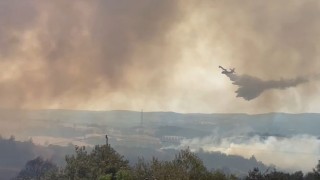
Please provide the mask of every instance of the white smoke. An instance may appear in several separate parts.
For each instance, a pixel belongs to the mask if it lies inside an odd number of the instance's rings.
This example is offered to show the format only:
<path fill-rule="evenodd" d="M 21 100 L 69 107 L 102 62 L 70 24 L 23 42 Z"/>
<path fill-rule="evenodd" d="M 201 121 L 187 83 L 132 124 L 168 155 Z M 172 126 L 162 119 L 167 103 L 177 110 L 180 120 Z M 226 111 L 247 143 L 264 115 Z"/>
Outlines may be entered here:
<path fill-rule="evenodd" d="M 218 151 L 230 155 L 239 155 L 248 158 L 255 156 L 260 161 L 267 165 L 275 165 L 277 169 L 292 171 L 302 170 L 304 172 L 310 172 L 316 165 L 319 159 L 320 153 L 320 141 L 317 137 L 309 135 L 298 135 L 290 137 L 276 137 L 272 136 L 264 137 L 259 136 L 247 137 L 240 137 L 220 138 L 214 135 L 203 138 L 199 138 L 183 140 L 181 143 L 181 147 L 190 147 L 190 149 L 196 151 L 201 148 L 205 151 L 212 152 Z"/>

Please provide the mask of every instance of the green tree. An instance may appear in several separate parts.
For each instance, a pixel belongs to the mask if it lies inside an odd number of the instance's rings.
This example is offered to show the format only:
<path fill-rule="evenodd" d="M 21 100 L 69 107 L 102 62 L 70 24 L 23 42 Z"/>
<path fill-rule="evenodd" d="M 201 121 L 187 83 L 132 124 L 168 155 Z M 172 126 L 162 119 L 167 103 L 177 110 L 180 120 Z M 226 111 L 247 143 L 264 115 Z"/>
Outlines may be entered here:
<path fill-rule="evenodd" d="M 316 179 L 320 179 L 320 160 L 319 160 L 317 165 L 315 169 L 313 169 L 313 172 Z"/>
<path fill-rule="evenodd" d="M 258 168 L 255 168 L 251 171 L 249 171 L 248 176 L 244 179 L 249 180 L 259 180 L 264 178 L 263 174 L 262 174 Z"/>
<path fill-rule="evenodd" d="M 320 180 L 320 160 L 319 160 L 317 165 L 313 170 L 312 172 L 307 173 L 305 177 L 303 178 L 306 180 Z"/>
<path fill-rule="evenodd" d="M 201 160 L 193 153 L 189 149 L 181 150 L 172 161 L 160 161 L 154 157 L 149 163 L 144 161 L 143 159 L 139 159 L 138 163 L 135 165 L 134 169 L 135 179 L 147 179 L 168 180 L 195 180 L 193 179 L 202 180 L 221 180 L 234 179 L 234 176 L 228 176 L 222 173 L 217 171 L 213 172 L 209 172 L 206 168 Z"/>
<path fill-rule="evenodd" d="M 303 174 L 301 171 L 296 172 L 292 174 L 279 171 L 278 171 L 275 169 L 274 169 L 271 171 L 267 170 L 267 171 L 263 173 L 262 174 L 258 168 L 255 168 L 251 171 L 249 171 L 248 176 L 244 179 L 249 180 L 302 180 L 304 179 Z"/>
<path fill-rule="evenodd" d="M 116 180 L 134 180 L 134 175 L 133 177 L 132 171 L 128 170 L 119 170 L 116 174 Z"/>
<path fill-rule="evenodd" d="M 110 174 L 106 175 L 103 175 L 98 178 L 98 180 L 112 180 L 113 178 L 114 177 Z"/>
<path fill-rule="evenodd" d="M 102 178 L 102 179 L 111 175 L 112 179 L 115 179 L 116 173 L 120 170 L 124 170 L 129 169 L 128 162 L 127 160 L 124 160 L 123 156 L 119 155 L 114 149 L 106 145 L 101 146 L 95 146 L 93 150 L 89 154 L 84 147 L 80 147 L 76 146 L 75 151 L 76 151 L 75 155 L 66 156 L 66 162 L 67 164 L 64 170 L 63 174 L 65 178 L 76 179 L 97 179 Z"/>
<path fill-rule="evenodd" d="M 54 178 L 58 171 L 58 167 L 54 164 L 51 162 L 40 157 L 38 157 L 34 159 L 27 162 L 24 168 L 20 171 L 18 175 L 14 180 L 35 180 L 52 179 Z"/>
<path fill-rule="evenodd" d="M 179 168 L 176 169 L 187 176 L 187 179 L 201 179 L 205 178 L 207 174 L 207 170 L 203 163 L 201 159 L 199 158 L 193 153 L 188 149 L 184 150 L 181 150 L 180 152 L 173 161 L 173 165 Z"/>

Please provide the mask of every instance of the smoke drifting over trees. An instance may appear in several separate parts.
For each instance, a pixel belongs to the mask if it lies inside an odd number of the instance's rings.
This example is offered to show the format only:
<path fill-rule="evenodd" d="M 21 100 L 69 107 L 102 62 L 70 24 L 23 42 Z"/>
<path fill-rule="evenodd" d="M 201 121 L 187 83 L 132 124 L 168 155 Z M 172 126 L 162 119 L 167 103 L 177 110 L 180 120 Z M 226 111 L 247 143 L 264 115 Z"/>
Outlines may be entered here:
<path fill-rule="evenodd" d="M 318 160 L 319 154 L 320 141 L 316 136 L 304 135 L 297 135 L 290 137 L 277 137 L 271 136 L 263 138 L 263 137 L 254 136 L 250 138 L 246 137 L 246 138 L 240 136 L 236 137 L 221 138 L 214 135 L 203 138 L 197 138 L 186 140 L 182 143 L 182 147 L 189 147 L 196 150 L 200 147 L 206 151 L 213 152 L 217 151 L 228 154 L 239 155 L 248 158 L 253 155 L 257 158 L 263 162 L 267 164 L 273 164 L 282 169 L 293 170 L 302 170 L 306 172 L 313 167 Z"/>

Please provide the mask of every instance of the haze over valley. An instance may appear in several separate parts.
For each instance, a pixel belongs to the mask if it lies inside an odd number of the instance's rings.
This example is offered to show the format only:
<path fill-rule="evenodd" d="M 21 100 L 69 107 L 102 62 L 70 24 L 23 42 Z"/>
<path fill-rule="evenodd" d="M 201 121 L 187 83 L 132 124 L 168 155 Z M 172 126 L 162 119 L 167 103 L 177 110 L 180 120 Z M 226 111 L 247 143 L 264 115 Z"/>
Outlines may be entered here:
<path fill-rule="evenodd" d="M 14 131 L 15 140 L 33 142 L 34 150 L 30 150 L 30 146 L 21 145 L 17 151 L 31 151 L 21 158 L 26 160 L 40 155 L 53 160 L 59 164 L 64 165 L 63 161 L 65 153 L 72 153 L 73 145 L 82 145 L 92 147 L 97 144 L 106 144 L 105 135 L 108 135 L 109 144 L 126 157 L 133 165 L 140 156 L 150 160 L 154 156 L 164 160 L 172 159 L 179 149 L 189 148 L 203 158 L 205 164 L 211 169 L 221 169 L 227 172 L 243 175 L 256 166 L 266 170 L 270 165 L 289 172 L 300 170 L 307 172 L 315 166 L 320 153 L 319 149 L 320 145 L 318 128 L 320 124 L 320 114 L 296 114 L 274 113 L 252 115 L 244 114 L 185 114 L 170 112 L 109 111 L 86 111 L 64 110 L 1 110 L 0 115 L 6 126 L 1 126 L 2 138 L 9 138 Z M 12 168 L 19 169 L 26 162 L 13 163 Z M 11 127 L 20 127 L 11 123 L 24 124 L 23 128 L 7 129 Z M 8 167 L 2 163 L 2 168 Z M 5 143 L 1 146 L 5 147 Z"/>

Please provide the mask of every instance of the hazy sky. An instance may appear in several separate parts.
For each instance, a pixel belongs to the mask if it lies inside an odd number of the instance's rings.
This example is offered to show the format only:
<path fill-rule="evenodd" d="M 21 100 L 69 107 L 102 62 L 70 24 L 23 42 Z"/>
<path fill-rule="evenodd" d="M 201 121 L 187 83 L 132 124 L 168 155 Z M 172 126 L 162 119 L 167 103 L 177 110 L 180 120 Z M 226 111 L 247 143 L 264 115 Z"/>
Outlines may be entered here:
<path fill-rule="evenodd" d="M 61 0 L 9 0 L 0 0 L 0 108 L 59 108 L 101 110 L 121 109 L 157 111 L 198 112 L 234 112 L 257 113 L 274 111 L 297 112 L 319 112 L 320 99 L 318 95 L 320 82 L 316 81 L 319 72 L 320 4 L 319 0 L 264 1 L 242 0 L 225 0 L 221 1 L 203 0 L 196 1 L 186 0 L 84 0 L 71 1 Z M 220 73 L 219 65 L 227 67 L 235 67 L 238 74 L 246 74 L 264 80 L 294 79 L 300 77 L 308 77 L 309 81 L 296 87 L 283 90 L 267 90 L 258 97 L 250 101 L 235 97 L 237 88 L 228 78 Z"/>

